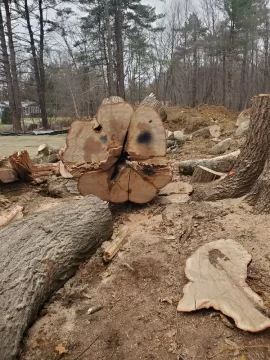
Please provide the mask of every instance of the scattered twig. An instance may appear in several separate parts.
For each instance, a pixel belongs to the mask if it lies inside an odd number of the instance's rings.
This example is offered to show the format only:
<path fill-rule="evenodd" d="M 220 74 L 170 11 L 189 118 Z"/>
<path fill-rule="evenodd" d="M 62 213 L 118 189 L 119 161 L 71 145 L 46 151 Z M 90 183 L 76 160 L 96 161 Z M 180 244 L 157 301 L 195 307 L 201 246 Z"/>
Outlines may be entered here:
<path fill-rule="evenodd" d="M 180 232 L 179 238 L 179 242 L 185 243 L 190 236 L 192 232 L 193 228 L 192 229 L 193 222 L 192 224 L 192 219 L 190 218 L 188 222 L 185 226 L 185 227 L 181 233 Z"/>
<path fill-rule="evenodd" d="M 241 350 L 241 351 L 245 350 L 254 349 L 269 349 L 269 346 L 265 345 L 253 345 L 249 346 L 229 346 L 224 348 L 224 349 L 208 358 L 208 359 L 212 359 L 218 356 L 227 351 Z"/>
<path fill-rule="evenodd" d="M 93 344 L 97 341 L 101 334 L 100 334 L 88 345 L 90 346 L 86 346 L 88 347 L 75 358 L 72 360 L 76 360 L 80 358 L 78 357 L 81 357 Z"/>

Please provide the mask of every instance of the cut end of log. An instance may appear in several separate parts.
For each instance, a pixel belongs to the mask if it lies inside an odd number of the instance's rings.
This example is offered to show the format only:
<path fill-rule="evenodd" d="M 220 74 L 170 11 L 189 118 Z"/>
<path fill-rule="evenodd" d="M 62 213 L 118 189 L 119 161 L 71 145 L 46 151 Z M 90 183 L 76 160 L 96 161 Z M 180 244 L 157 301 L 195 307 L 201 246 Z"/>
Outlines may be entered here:
<path fill-rule="evenodd" d="M 67 147 L 63 157 L 64 166 L 73 177 L 79 177 L 78 184 L 78 189 L 82 195 L 93 194 L 106 201 L 117 202 L 131 201 L 137 203 L 145 203 L 153 199 L 159 189 L 171 181 L 172 172 L 165 159 L 166 151 L 166 144 L 165 129 L 160 114 L 161 105 L 152 95 L 145 99 L 134 112 L 133 107 L 120 98 L 112 97 L 104 100 L 92 122 L 78 121 L 73 123 L 67 138 Z"/>

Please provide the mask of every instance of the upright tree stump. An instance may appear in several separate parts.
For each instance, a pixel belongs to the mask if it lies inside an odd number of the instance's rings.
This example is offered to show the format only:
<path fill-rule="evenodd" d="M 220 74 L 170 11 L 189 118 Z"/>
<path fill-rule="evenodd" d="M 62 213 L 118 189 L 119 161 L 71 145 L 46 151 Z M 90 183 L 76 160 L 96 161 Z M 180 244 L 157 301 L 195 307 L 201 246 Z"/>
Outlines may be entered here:
<path fill-rule="evenodd" d="M 74 177 L 78 177 L 78 189 L 82 195 L 94 194 L 103 200 L 118 203 L 128 201 L 139 203 L 146 203 L 154 198 L 158 189 L 162 188 L 171 180 L 172 172 L 165 159 L 166 151 L 166 139 L 164 126 L 161 117 L 165 119 L 165 111 L 152 94 L 140 104 L 135 111 L 132 106 L 119 97 L 112 97 L 108 99 L 104 99 L 93 121 L 77 121 L 73 123 L 67 138 L 67 147 L 63 156 L 63 161 L 66 168 Z"/>
<path fill-rule="evenodd" d="M 269 157 L 270 135 L 270 94 L 262 94 L 253 98 L 253 103 L 251 111 L 251 118 L 250 127 L 246 141 L 243 146 L 235 164 L 234 163 L 233 173 L 222 180 L 211 186 L 197 188 L 194 193 L 193 200 L 216 200 L 226 198 L 232 198 L 244 196 L 253 189 L 254 194 L 259 192 L 259 188 L 265 183 L 265 177 L 269 179 L 268 172 L 268 165 L 265 165 Z M 260 178 L 262 172 L 265 166 L 264 175 Z"/>

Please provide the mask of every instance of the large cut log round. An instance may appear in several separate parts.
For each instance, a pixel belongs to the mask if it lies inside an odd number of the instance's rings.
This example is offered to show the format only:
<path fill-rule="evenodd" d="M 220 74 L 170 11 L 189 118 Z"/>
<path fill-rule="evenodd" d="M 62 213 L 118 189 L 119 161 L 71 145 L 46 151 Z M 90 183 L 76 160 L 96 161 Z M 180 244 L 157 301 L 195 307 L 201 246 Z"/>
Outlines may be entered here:
<path fill-rule="evenodd" d="M 87 197 L 82 199 L 66 202 L 45 212 L 40 212 L 6 226 L 0 230 L 1 247 L 0 284 L 0 360 L 12 360 L 16 357 L 23 334 L 35 318 L 45 301 L 69 279 L 74 273 L 81 260 L 89 257 L 92 251 L 102 243 L 110 238 L 112 233 L 112 220 L 108 205 L 95 197 Z"/>
<path fill-rule="evenodd" d="M 80 121 L 73 123 L 67 138 L 67 148 L 62 159 L 67 170 L 74 178 L 78 178 L 78 189 L 82 195 L 92 194 L 99 197 L 103 200 L 118 203 L 128 201 L 139 203 L 145 203 L 150 201 L 155 197 L 157 190 L 165 186 L 171 181 L 172 171 L 165 158 L 166 154 L 166 142 L 165 129 L 162 121 L 166 115 L 161 104 L 154 96 L 150 95 L 144 99 L 142 103 L 134 111 L 132 106 L 119 97 L 112 97 L 104 99 L 92 123 Z"/>

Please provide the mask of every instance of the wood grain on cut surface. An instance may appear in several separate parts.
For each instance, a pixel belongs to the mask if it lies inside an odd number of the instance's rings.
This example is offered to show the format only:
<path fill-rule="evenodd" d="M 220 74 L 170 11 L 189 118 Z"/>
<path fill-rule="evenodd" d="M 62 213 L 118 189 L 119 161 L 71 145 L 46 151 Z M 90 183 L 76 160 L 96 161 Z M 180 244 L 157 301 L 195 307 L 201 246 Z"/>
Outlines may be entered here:
<path fill-rule="evenodd" d="M 63 157 L 63 161 L 67 163 L 84 163 L 82 162 L 97 163 L 107 159 L 108 155 L 107 149 L 107 145 L 104 139 L 106 139 L 106 134 L 102 130 L 94 130 L 95 125 L 95 121 L 87 121 L 79 120 L 73 122 L 70 129 L 69 133 L 67 137 L 67 147 L 64 153 Z"/>
<path fill-rule="evenodd" d="M 120 103 L 102 105 L 99 109 L 96 117 L 97 123 L 101 126 L 103 131 L 106 136 L 107 145 L 108 149 L 120 149 L 119 153 L 114 155 L 118 157 L 121 153 L 125 138 L 130 125 L 130 122 L 134 111 L 133 110 L 132 106 L 125 102 Z"/>
<path fill-rule="evenodd" d="M 233 240 L 219 240 L 207 244 L 201 247 L 187 260 L 185 272 L 187 277 L 190 281 L 184 288 L 184 295 L 178 305 L 178 311 L 183 311 L 188 312 L 211 307 L 222 312 L 226 315 L 234 319 L 237 326 L 241 329 L 252 332 L 257 332 L 270 327 L 270 319 L 264 314 L 265 308 L 262 299 L 246 284 L 247 271 L 247 267 L 251 260 L 251 255 L 238 243 Z"/>
<path fill-rule="evenodd" d="M 134 113 L 132 117 L 128 135 L 126 150 L 129 154 L 133 160 L 142 159 L 148 159 L 152 157 L 164 157 L 166 154 L 166 144 L 165 129 L 161 119 L 157 112 L 152 108 L 145 105 L 140 105 Z"/>

